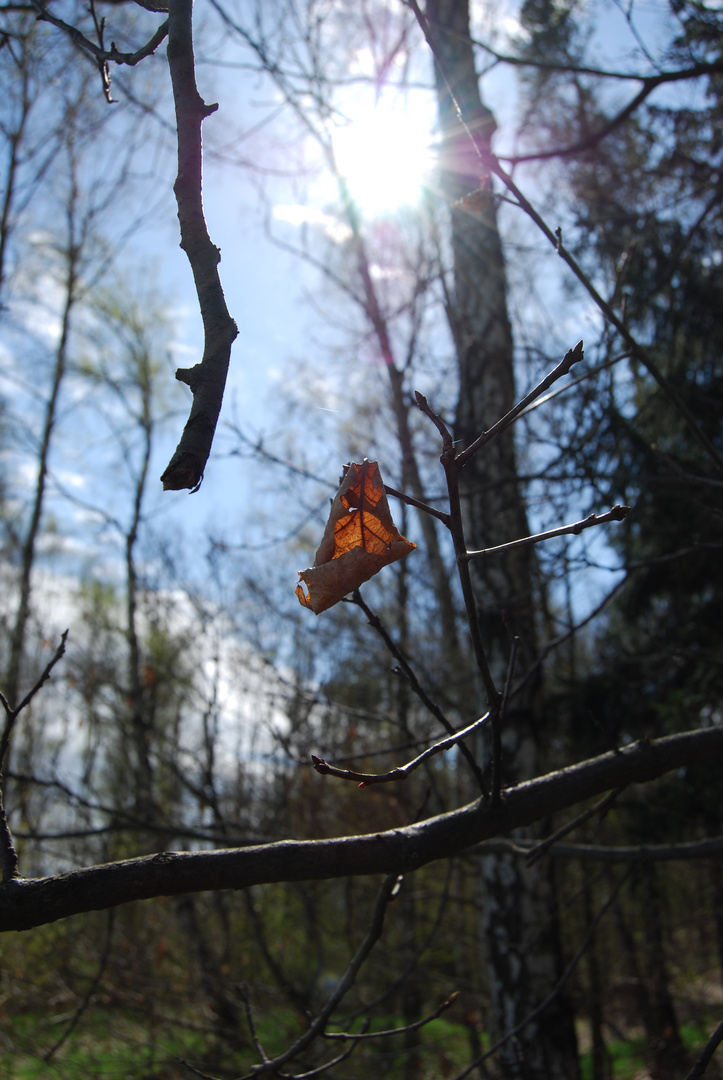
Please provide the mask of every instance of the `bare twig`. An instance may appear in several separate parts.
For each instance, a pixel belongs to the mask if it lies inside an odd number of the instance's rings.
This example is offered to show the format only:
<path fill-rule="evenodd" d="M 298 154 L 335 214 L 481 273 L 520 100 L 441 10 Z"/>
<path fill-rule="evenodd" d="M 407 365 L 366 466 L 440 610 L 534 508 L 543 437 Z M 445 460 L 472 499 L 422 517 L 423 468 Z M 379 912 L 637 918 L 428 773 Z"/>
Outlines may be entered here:
<path fill-rule="evenodd" d="M 721 63 L 697 65 L 693 68 L 641 78 L 643 85 L 630 101 L 624 106 L 597 131 L 566 146 L 524 154 L 505 157 L 505 161 L 512 166 L 526 162 L 573 156 L 589 150 L 595 147 L 630 117 L 658 86 L 673 82 L 697 78 L 707 74 L 721 74 Z"/>
<path fill-rule="evenodd" d="M 152 55 L 168 34 L 168 19 L 163 22 L 145 45 L 131 53 L 120 52 L 112 42 L 110 50 L 94 43 L 75 27 L 52 14 L 41 0 L 28 0 L 37 13 L 39 20 L 48 22 L 68 35 L 79 48 L 99 65 L 112 62 L 133 67 L 148 56 Z"/>
<path fill-rule="evenodd" d="M 452 450 L 454 443 L 453 436 L 440 416 L 432 410 L 425 395 L 421 394 L 419 391 L 415 391 L 415 397 L 416 403 L 421 412 L 429 418 L 438 430 L 443 441 L 443 447 L 448 453 Z"/>
<path fill-rule="evenodd" d="M 474 732 L 482 728 L 490 719 L 490 712 L 466 727 L 447 738 L 429 747 L 421 754 L 406 764 L 395 768 L 385 773 L 371 774 L 357 772 L 353 770 L 341 769 L 312 754 L 311 758 L 314 769 L 321 775 L 330 775 L 341 779 L 359 782 L 359 788 L 404 779 L 428 759 L 457 745 Z"/>
<path fill-rule="evenodd" d="M 481 434 L 471 445 L 458 454 L 456 459 L 459 469 L 463 467 L 481 448 L 504 430 L 525 410 L 551 386 L 561 378 L 568 374 L 574 364 L 582 361 L 584 354 L 583 340 L 580 340 L 573 348 L 569 349 L 560 363 L 542 379 L 540 383 L 534 388 L 504 416 L 489 429 Z"/>
<path fill-rule="evenodd" d="M 392 897 L 399 874 L 393 873 L 386 877 L 379 891 L 367 934 L 329 1000 L 299 1039 L 283 1053 L 252 1068 L 241 1080 L 250 1080 L 265 1073 L 278 1073 L 283 1066 L 308 1046 L 324 1029 L 334 1011 L 354 983 L 359 971 L 381 935 L 387 906 Z"/>
<path fill-rule="evenodd" d="M 77 1008 L 71 1020 L 63 1034 L 56 1042 L 43 1056 L 43 1060 L 50 1061 L 67 1040 L 74 1030 L 88 1007 L 103 977 L 110 954 L 110 950 L 112 941 L 115 911 L 110 909 L 107 916 L 106 935 L 102 953 L 99 962 L 97 971 L 86 993 Z"/>
<path fill-rule="evenodd" d="M 491 789 L 492 805 L 498 805 L 501 797 L 501 791 L 502 773 L 501 769 L 502 753 L 501 731 L 504 717 L 510 695 L 511 684 L 519 645 L 519 637 L 512 637 L 511 648 L 501 706 L 493 724 L 492 791 Z"/>
<path fill-rule="evenodd" d="M 662 373 L 645 347 L 640 344 L 610 304 L 601 295 L 570 251 L 563 245 L 559 229 L 554 233 L 493 155 L 489 155 L 486 159 L 490 169 L 504 184 L 517 201 L 518 205 L 540 229 L 583 286 L 607 320 L 614 326 L 629 348 L 632 354 L 645 368 L 684 420 L 695 440 L 705 452 L 719 473 L 723 473 L 723 458 L 698 423 L 674 387 Z"/>
<path fill-rule="evenodd" d="M 618 504 L 602 515 L 591 514 L 585 519 L 553 529 L 489 548 L 467 551 L 461 558 L 468 560 L 487 557 L 511 550 L 519 547 L 538 543 L 559 536 L 570 534 L 578 535 L 585 529 L 613 521 L 622 521 L 630 511 L 630 507 Z"/>
<path fill-rule="evenodd" d="M 699 841 L 675 844 L 615 846 L 555 842 L 547 851 L 548 855 L 555 858 L 567 858 L 608 863 L 647 863 L 704 859 L 719 860 L 723 852 L 723 836 Z M 471 856 L 508 853 L 527 859 L 538 845 L 535 841 L 522 839 L 516 840 L 498 838 L 480 843 L 464 854 Z"/>
<path fill-rule="evenodd" d="M 397 661 L 401 672 L 407 680 L 414 693 L 451 737 L 456 735 L 454 728 L 437 704 L 430 697 L 420 683 L 407 659 L 387 631 L 381 620 L 368 606 L 361 595 L 360 591 L 356 589 L 351 601 L 361 608 L 371 625 L 381 637 L 391 654 Z M 484 781 L 480 768 L 468 747 L 462 745 L 460 749 L 481 790 L 484 791 Z"/>
<path fill-rule="evenodd" d="M 592 368 L 588 369 L 584 373 L 543 395 L 526 407 L 521 415 L 527 415 L 534 410 L 578 385 L 613 367 L 631 355 L 629 350 L 626 350 Z"/>
<path fill-rule="evenodd" d="M 424 940 L 418 945 L 411 959 L 392 981 L 387 983 L 380 994 L 370 1001 L 365 1001 L 353 1012 L 345 1017 L 344 1023 L 352 1022 L 361 1016 L 368 1015 L 395 994 L 416 969 L 420 958 L 427 950 L 435 939 L 442 923 L 447 907 L 453 873 L 453 861 L 449 860 L 447 866 L 442 894 L 439 900 L 435 917 L 425 936 Z"/>
<path fill-rule="evenodd" d="M 567 966 L 561 977 L 549 995 L 517 1025 L 503 1036 L 488 1050 L 455 1076 L 453 1080 L 463 1080 L 476 1068 L 495 1054 L 502 1046 L 515 1037 L 526 1027 L 540 1016 L 556 998 L 562 990 L 589 947 L 600 921 L 616 900 L 622 887 L 628 879 L 631 871 L 629 870 L 624 873 L 606 901 L 595 916 L 581 945 Z"/>
<path fill-rule="evenodd" d="M 254 454 L 273 464 L 281 466 L 289 472 L 336 490 L 338 484 L 330 482 L 314 473 L 295 464 L 288 459 L 279 457 L 264 446 L 262 437 L 254 441 L 245 436 L 237 424 L 226 423 L 226 427 L 234 433 L 239 439 L 247 445 Z M 386 493 L 415 508 L 438 519 L 444 524 L 448 525 L 448 514 L 416 498 L 384 483 L 383 487 Z"/>
<path fill-rule="evenodd" d="M 472 44 L 482 49 L 498 62 L 520 67 L 526 67 L 553 72 L 584 75 L 623 81 L 635 81 L 643 83 L 681 81 L 706 75 L 723 72 L 723 62 L 718 61 L 694 64 L 690 67 L 665 73 L 647 74 L 632 71 L 626 72 L 569 63 L 549 61 L 538 57 L 528 58 L 502 53 L 479 39 L 471 38 Z"/>
<path fill-rule="evenodd" d="M 419 510 L 436 518 L 446 526 L 449 522 L 449 515 L 426 503 L 402 492 L 384 483 L 384 489 L 386 493 Z"/>
<path fill-rule="evenodd" d="M 310 1080 L 350 1057 L 366 1029 L 369 1023 L 366 1020 L 362 1026 L 362 1033 L 354 1037 L 351 1045 L 340 1054 L 322 1065 L 312 1070 L 302 1073 L 288 1074 L 279 1072 L 277 1075 L 287 1080 Z"/>
<path fill-rule="evenodd" d="M 247 987 L 244 985 L 241 989 L 241 996 L 252 1041 L 257 1053 L 263 1062 L 267 1062 L 269 1059 L 265 1051 L 258 1038 L 254 1018 Z"/>
<path fill-rule="evenodd" d="M 0 691 L 0 701 L 6 713 L 6 719 L 2 735 L 0 739 L 0 770 L 2 768 L 13 726 L 18 716 L 29 704 L 50 677 L 53 669 L 65 653 L 66 644 L 69 631 L 67 629 L 62 633 L 60 642 L 53 656 L 29 691 L 16 707 L 12 706 Z"/>
<path fill-rule="evenodd" d="M 723 1039 L 723 1021 L 721 1021 L 714 1031 L 693 1067 L 687 1075 L 685 1080 L 696 1080 L 704 1074 L 712 1058 L 715 1051 Z"/>
<path fill-rule="evenodd" d="M 18 877 L 18 859 L 6 813 L 3 794 L 3 768 L 12 732 L 18 716 L 29 704 L 49 678 L 53 669 L 64 654 L 68 633 L 67 629 L 61 636 L 61 640 L 53 656 L 35 683 L 17 706 L 13 708 L 4 695 L 0 691 L 0 702 L 5 712 L 5 721 L 0 739 L 0 880 L 3 884 Z"/>
<path fill-rule="evenodd" d="M 564 825 L 553 834 L 535 845 L 527 856 L 527 864 L 531 866 L 541 858 L 560 839 L 576 829 L 596 814 L 603 815 L 625 788 L 619 787 L 608 793 L 605 797 Z"/>
<path fill-rule="evenodd" d="M 342 1032 L 336 1033 L 324 1032 L 324 1038 L 332 1040 L 363 1039 L 372 1039 L 407 1033 L 420 1029 L 439 1016 L 453 1005 L 459 996 L 459 991 L 455 991 L 431 1013 L 419 1021 L 403 1027 L 365 1033 L 358 1033 Z"/>
<path fill-rule="evenodd" d="M 453 542 L 469 630 L 477 667 L 481 677 L 491 712 L 500 711 L 501 695 L 494 682 L 484 646 L 478 612 L 468 566 L 464 559 L 466 547 L 460 500 L 459 477 L 462 466 L 456 453 L 452 435 L 443 421 L 431 408 L 425 396 L 416 391 L 415 396 L 417 406 L 433 423 L 442 437 L 442 450 L 440 461 L 445 471 L 450 505 L 448 526 Z"/>
<path fill-rule="evenodd" d="M 548 655 L 567 641 L 585 626 L 594 620 L 624 587 L 626 582 L 623 578 L 606 594 L 599 604 L 580 621 L 544 645 L 533 664 L 528 669 L 515 686 L 512 692 L 512 696 L 516 695 L 536 673 L 541 667 Z"/>

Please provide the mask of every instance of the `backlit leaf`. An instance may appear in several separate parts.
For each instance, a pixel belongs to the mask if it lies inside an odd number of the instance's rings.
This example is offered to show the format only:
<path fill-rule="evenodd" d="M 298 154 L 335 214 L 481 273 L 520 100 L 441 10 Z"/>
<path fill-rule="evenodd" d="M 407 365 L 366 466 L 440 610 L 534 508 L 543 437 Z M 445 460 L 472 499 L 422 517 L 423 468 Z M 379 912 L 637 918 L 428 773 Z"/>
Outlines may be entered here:
<path fill-rule="evenodd" d="M 317 551 L 313 567 L 299 573 L 300 583 L 295 590 L 301 604 L 318 614 L 332 606 L 373 576 L 383 567 L 403 557 L 416 547 L 399 533 L 392 519 L 377 462 L 365 460 L 361 464 L 353 463 L 345 467 L 345 475 L 333 501 L 330 514 L 321 543 Z"/>

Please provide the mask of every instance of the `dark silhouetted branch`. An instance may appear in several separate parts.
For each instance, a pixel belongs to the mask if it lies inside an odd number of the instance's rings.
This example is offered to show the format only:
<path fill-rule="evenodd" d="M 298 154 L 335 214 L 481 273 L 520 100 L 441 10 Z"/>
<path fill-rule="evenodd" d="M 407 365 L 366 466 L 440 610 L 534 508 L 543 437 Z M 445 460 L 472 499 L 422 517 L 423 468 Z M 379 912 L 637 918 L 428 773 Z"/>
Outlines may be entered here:
<path fill-rule="evenodd" d="M 433 1020 L 437 1018 L 450 1008 L 458 998 L 460 992 L 454 992 L 431 1013 L 419 1021 L 403 1027 L 365 1033 L 352 1033 L 348 1032 L 330 1033 L 324 1033 L 324 1038 L 335 1040 L 362 1039 L 372 1039 L 401 1034 L 421 1029 Z"/>
<path fill-rule="evenodd" d="M 630 511 L 630 507 L 618 504 L 602 515 L 590 514 L 587 518 L 573 523 L 496 546 L 478 550 L 468 551 L 461 557 L 468 560 L 486 557 L 508 551 L 518 547 L 534 544 L 559 536 L 570 534 L 578 535 L 585 529 L 613 521 L 622 521 Z"/>
<path fill-rule="evenodd" d="M 202 361 L 191 369 L 177 369 L 176 378 L 188 385 L 194 395 L 191 411 L 176 451 L 161 478 L 165 490 L 196 489 L 200 485 L 211 448 L 224 394 L 232 344 L 239 331 L 227 308 L 218 272 L 221 251 L 212 243 L 207 229 L 202 202 L 202 121 L 217 109 L 217 105 L 206 105 L 198 93 L 195 76 L 192 28 L 192 0 L 170 0 L 168 27 L 168 57 L 176 115 L 178 146 L 178 174 L 174 187 L 177 202 L 182 248 L 187 254 L 194 278 L 204 329 L 204 349 Z"/>
<path fill-rule="evenodd" d="M 695 1064 L 684 1080 L 698 1080 L 699 1077 L 703 1076 L 710 1062 L 715 1051 L 723 1039 L 723 1022 L 722 1020 L 711 1036 Z"/>
<path fill-rule="evenodd" d="M 428 759 L 453 747 L 486 724 L 491 719 L 488 713 L 463 729 L 447 738 L 436 743 L 405 765 L 397 767 L 384 773 L 370 774 L 339 768 L 312 754 L 312 763 L 316 772 L 322 775 L 329 775 L 342 779 L 358 782 L 360 788 L 404 779 Z"/>
<path fill-rule="evenodd" d="M 365 835 L 314 841 L 285 841 L 237 850 L 167 852 L 36 879 L 13 879 L 0 885 L 0 927 L 2 931 L 27 929 L 82 912 L 105 909 L 135 900 L 199 891 L 245 888 L 255 884 L 410 872 L 431 862 L 447 858 L 483 841 L 504 835 L 616 787 L 653 780 L 667 772 L 701 763 L 723 760 L 723 728 L 708 728 L 636 743 L 505 790 L 497 807 L 479 801 L 413 825 Z"/>

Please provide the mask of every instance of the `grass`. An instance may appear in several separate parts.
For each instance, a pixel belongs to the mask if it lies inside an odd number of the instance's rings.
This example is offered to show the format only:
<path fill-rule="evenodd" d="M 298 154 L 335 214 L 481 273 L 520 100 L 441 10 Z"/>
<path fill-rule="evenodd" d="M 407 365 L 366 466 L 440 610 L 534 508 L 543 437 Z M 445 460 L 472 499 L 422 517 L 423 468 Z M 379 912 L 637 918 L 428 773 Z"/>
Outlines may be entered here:
<path fill-rule="evenodd" d="M 0 1080 L 76 1080 L 80 1077 L 96 1080 L 176 1080 L 189 1075 L 177 1062 L 184 1058 L 196 1063 L 210 1061 L 212 1036 L 158 1023 L 155 1034 L 153 1020 L 125 1010 L 96 1007 L 90 1009 L 50 1062 L 42 1056 L 61 1038 L 72 1018 L 72 1013 L 55 1020 L 37 1011 L 0 1019 Z M 420 1032 L 423 1076 L 433 1080 L 455 1074 L 468 1063 L 469 1043 L 465 1026 L 437 1018 Z M 363 1041 L 350 1061 L 349 1075 L 365 1075 L 377 1062 L 391 1080 L 403 1072 L 403 1036 L 389 1036 L 383 1039 Z M 303 1029 L 300 1017 L 290 1010 L 257 1010 L 254 1016 L 257 1037 L 270 1058 L 283 1051 Z M 233 1061 L 233 1070 L 243 1071 L 259 1060 L 254 1048 L 250 1047 L 226 1055 L 226 1062 Z M 376 1018 L 373 1027 L 382 1031 L 404 1026 L 401 1017 Z M 324 1056 L 331 1057 L 342 1049 L 339 1043 L 327 1043 Z"/>
<path fill-rule="evenodd" d="M 76 1080 L 80 1077 L 96 1080 L 181 1080 L 189 1075 L 178 1062 L 184 1058 L 194 1062 L 208 1061 L 213 1052 L 211 1034 L 184 1029 L 180 1017 L 177 1027 L 126 1009 L 91 1008 L 78 1026 L 49 1062 L 42 1056 L 61 1038 L 73 1016 L 69 1014 L 54 1019 L 43 1012 L 27 1012 L 14 1018 L 0 1017 L 0 1080 Z M 431 1080 L 456 1074 L 469 1063 L 469 1039 L 465 1026 L 438 1017 L 421 1031 L 422 1076 Z M 366 1075 L 376 1062 L 390 1079 L 403 1071 L 403 1036 L 389 1036 L 381 1040 L 364 1041 L 348 1064 L 348 1075 Z M 290 1010 L 266 1012 L 262 1009 L 255 1013 L 257 1036 L 270 1057 L 286 1049 L 300 1031 L 300 1018 Z M 607 1045 L 614 1080 L 631 1080 L 645 1074 L 645 1037 L 611 1041 Z M 681 1024 L 681 1037 L 693 1056 L 698 1055 L 718 1020 Z M 243 1071 L 258 1060 L 252 1047 L 232 1053 L 233 1069 Z M 380 1031 L 404 1025 L 401 1017 L 376 1018 L 373 1027 Z M 590 1080 L 592 1073 L 591 1053 L 581 1057 L 581 1080 Z M 328 1044 L 329 1056 L 342 1048 L 337 1044 Z"/>
<path fill-rule="evenodd" d="M 646 1064 L 646 1051 L 647 1041 L 645 1037 L 638 1037 L 627 1040 L 615 1040 L 608 1043 L 606 1047 L 614 1080 L 629 1080 L 642 1075 L 647 1075 Z M 680 1024 L 679 1030 L 683 1044 L 690 1053 L 693 1060 L 699 1055 L 719 1021 L 718 1017 L 711 1013 L 711 1020 L 708 1027 L 705 1022 Z M 589 1052 L 581 1057 L 581 1080 L 590 1080 L 592 1073 L 592 1056 Z M 720 1075 L 720 1065 L 717 1070 L 713 1069 L 709 1071 L 709 1076 Z M 723 1060 L 723 1051 L 718 1052 Z"/>
<path fill-rule="evenodd" d="M 148 1025 L 121 1011 L 94 1009 L 85 1015 L 79 1026 L 48 1062 L 43 1057 L 61 1037 L 71 1017 L 63 1017 L 64 1022 L 52 1023 L 46 1015 L 27 1013 L 9 1020 L 5 1018 L 0 1029 L 0 1080 L 62 1080 L 66 1077 L 89 1077 L 107 1080 L 128 1080 L 132 1077 L 145 1080 L 174 1080 L 188 1074 L 176 1064 L 177 1057 L 201 1057 L 204 1040 L 194 1032 L 180 1032 L 170 1036 L 166 1028 L 156 1041 Z"/>

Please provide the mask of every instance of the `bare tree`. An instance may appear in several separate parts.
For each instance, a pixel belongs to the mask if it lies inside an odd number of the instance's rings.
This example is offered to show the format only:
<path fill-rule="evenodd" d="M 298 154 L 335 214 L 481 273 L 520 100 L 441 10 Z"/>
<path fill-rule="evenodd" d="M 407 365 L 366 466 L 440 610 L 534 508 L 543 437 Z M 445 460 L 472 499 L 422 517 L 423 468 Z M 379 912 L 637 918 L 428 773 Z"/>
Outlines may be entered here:
<path fill-rule="evenodd" d="M 570 1017 L 563 1003 L 564 989 L 627 878 L 615 880 L 565 968 L 557 962 L 554 927 L 547 941 L 528 943 L 524 958 L 511 926 L 519 912 L 502 893 L 503 873 L 511 870 L 512 890 L 522 881 L 539 904 L 530 922 L 547 933 L 554 913 L 547 872 L 534 868 L 534 861 L 559 846 L 559 829 L 531 853 L 522 830 L 548 831 L 554 814 L 565 816 L 564 831 L 573 831 L 600 807 L 573 814 L 577 803 L 723 757 L 723 733 L 717 723 L 657 739 L 644 738 L 549 772 L 540 763 L 531 730 L 540 650 L 534 609 L 534 545 L 624 520 L 628 507 L 620 506 L 531 535 L 522 500 L 512 432 L 518 417 L 563 386 L 582 356 L 582 344 L 575 346 L 527 393 L 516 401 L 504 268 L 495 214 L 499 191 L 518 205 L 550 241 L 669 400 L 679 409 L 676 391 L 492 152 L 490 114 L 479 97 L 464 5 L 434 5 L 418 17 L 436 60 L 439 107 L 445 129 L 444 186 L 453 205 L 451 244 L 455 272 L 446 297 L 463 389 L 453 432 L 435 403 L 417 392 L 415 400 L 431 446 L 439 455 L 447 491 L 445 510 L 427 504 L 424 485 L 415 476 L 401 366 L 396 363 L 358 229 L 355 250 L 363 304 L 388 363 L 406 490 L 388 493 L 426 514 L 448 532 L 482 706 L 469 709 L 462 725 L 451 724 L 406 655 L 405 617 L 400 618 L 397 640 L 356 589 L 350 597 L 389 651 L 407 687 L 400 714 L 409 700 L 448 729 L 446 737 L 395 750 L 397 765 L 370 773 L 316 755 L 304 776 L 307 787 L 326 784 L 326 820 L 337 780 L 359 783 L 355 806 L 371 801 L 383 785 L 400 784 L 446 752 L 463 746 L 482 791 L 448 811 L 425 817 L 424 803 L 416 821 L 350 835 L 270 842 L 235 834 L 217 796 L 211 735 L 196 798 L 211 809 L 215 831 L 168 828 L 156 813 L 148 704 L 141 655 L 136 544 L 150 456 L 150 430 L 146 396 L 134 418 L 143 434 L 133 511 L 125 533 L 127 592 L 127 670 L 140 825 L 195 842 L 226 845 L 214 850 L 159 851 L 34 878 L 23 878 L 11 830 L 12 807 L 0 807 L 0 924 L 5 931 L 39 927 L 71 915 L 113 908 L 133 900 L 288 883 L 382 876 L 364 934 L 357 932 L 342 972 L 320 1003 L 308 992 L 311 1014 L 281 1052 L 269 1055 L 256 1028 L 252 1003 L 245 991 L 216 997 L 233 1026 L 243 1012 L 256 1059 L 247 1076 L 286 1074 L 291 1065 L 305 1076 L 334 1066 L 372 1038 L 403 1034 L 408 1043 L 408 1070 L 415 1069 L 415 1034 L 432 1016 L 411 1019 L 420 1011 L 420 999 L 406 1001 L 406 1024 L 396 1031 L 329 1030 L 380 941 L 395 895 L 421 868 L 472 851 L 488 861 L 488 896 L 498 903 L 501 942 L 492 995 L 509 1020 L 488 1052 L 474 1052 L 461 1077 L 496 1055 L 504 1075 L 575 1075 Z M 217 271 L 219 255 L 206 232 L 201 199 L 201 123 L 213 109 L 202 102 L 195 85 L 190 2 L 170 0 L 168 55 L 176 106 L 179 152 L 177 195 L 182 240 L 194 272 L 207 339 L 203 364 L 178 375 L 195 393 L 188 428 L 165 479 L 166 487 L 196 486 L 202 477 L 221 403 L 235 327 L 225 306 Z M 110 63 L 139 63 L 155 49 L 167 32 L 163 23 L 140 49 L 125 54 L 104 45 L 105 26 L 93 16 L 91 30 L 63 23 L 37 0 L 36 10 L 94 60 L 108 93 Z M 64 640 L 23 699 L 0 697 L 5 719 L 0 741 L 0 766 L 32 702 L 62 660 Z M 680 415 L 715 465 L 719 453 L 683 405 Z M 348 502 L 349 517 L 364 521 L 371 501 L 364 488 Z M 492 731 L 489 761 L 476 761 L 470 746 L 483 731 Z M 280 984 L 291 981 L 270 950 L 265 960 Z M 487 180 L 475 199 L 464 198 L 473 175 Z M 416 951 L 412 905 L 407 905 L 409 948 Z M 342 1039 L 345 1048 L 324 1052 L 322 1040 Z M 194 794 L 178 767 L 173 782 Z M 189 928 L 194 923 L 194 906 L 182 901 Z M 506 742 L 516 750 L 511 770 L 505 758 Z M 204 941 L 194 930 L 201 966 Z M 494 571 L 483 569 L 492 558 L 502 559 Z M 529 855 L 529 866 L 520 871 L 518 860 Z M 480 764 L 490 765 L 486 785 Z M 296 685 L 299 700 L 309 690 Z"/>

